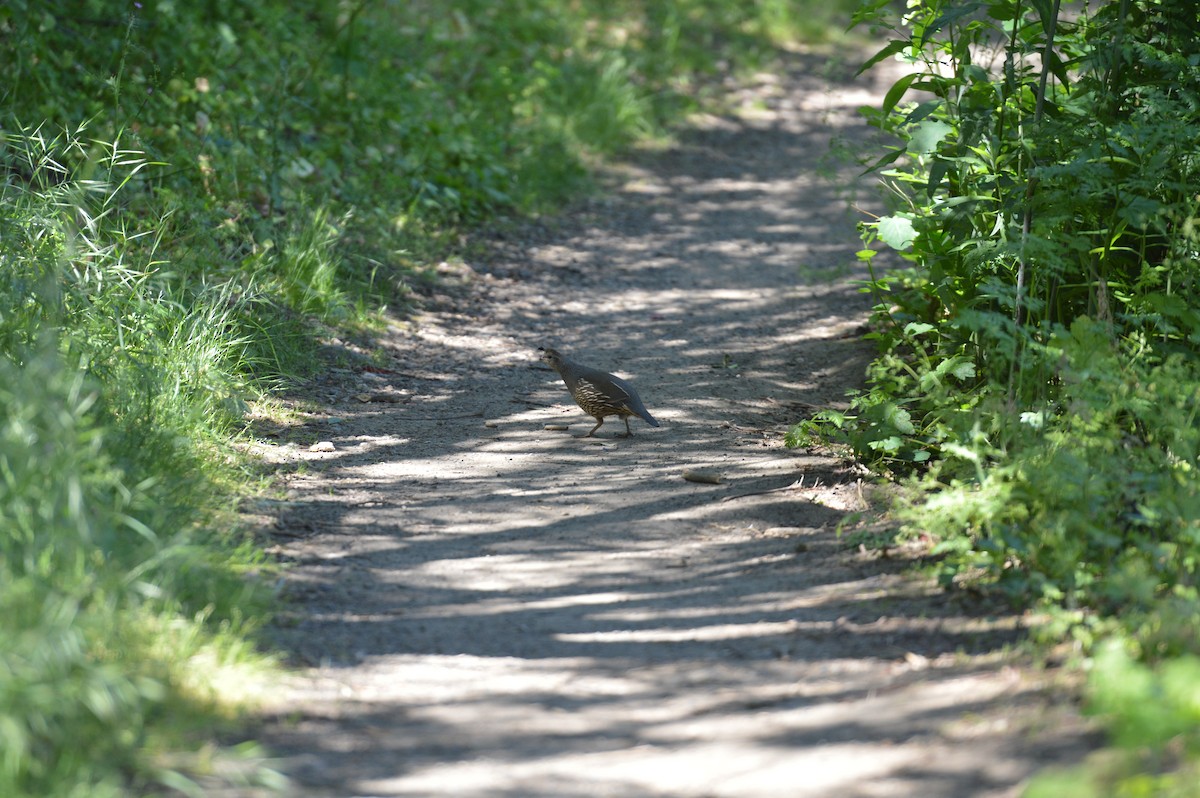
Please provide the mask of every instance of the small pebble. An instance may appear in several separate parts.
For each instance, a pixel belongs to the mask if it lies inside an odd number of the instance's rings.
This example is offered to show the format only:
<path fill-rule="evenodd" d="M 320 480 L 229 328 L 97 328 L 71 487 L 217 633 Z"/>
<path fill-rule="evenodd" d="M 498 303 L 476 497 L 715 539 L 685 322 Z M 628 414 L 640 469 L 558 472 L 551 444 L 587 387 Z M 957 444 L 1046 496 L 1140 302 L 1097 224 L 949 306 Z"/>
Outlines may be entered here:
<path fill-rule="evenodd" d="M 330 441 L 321 441 L 309 447 L 309 452 L 331 452 L 335 451 L 334 444 Z"/>

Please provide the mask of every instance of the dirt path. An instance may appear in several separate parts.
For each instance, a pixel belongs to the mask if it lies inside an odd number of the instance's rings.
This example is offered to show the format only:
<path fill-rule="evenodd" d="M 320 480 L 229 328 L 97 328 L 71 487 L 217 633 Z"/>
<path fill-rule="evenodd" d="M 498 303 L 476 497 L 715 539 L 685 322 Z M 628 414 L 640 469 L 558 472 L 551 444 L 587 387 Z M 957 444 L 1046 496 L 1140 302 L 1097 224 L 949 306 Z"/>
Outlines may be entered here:
<path fill-rule="evenodd" d="M 780 447 L 783 433 L 805 406 L 836 404 L 859 378 L 869 352 L 856 340 L 866 303 L 848 281 L 857 241 L 842 191 L 857 170 L 827 165 L 831 137 L 862 145 L 868 136 L 853 109 L 878 97 L 878 87 L 828 81 L 822 59 L 806 55 L 785 79 L 765 78 L 743 94 L 741 113 L 705 120 L 670 149 L 628 165 L 610 198 L 570 214 L 558 229 L 495 242 L 488 257 L 448 272 L 427 313 L 387 334 L 391 371 L 334 372 L 316 393 L 327 406 L 272 456 L 302 464 L 274 521 L 279 553 L 295 565 L 287 578 L 295 612 L 278 629 L 278 641 L 301 665 L 283 710 L 260 733 L 305 796 L 1010 796 L 1034 768 L 1079 754 L 1082 742 L 1070 712 L 1045 696 L 1045 679 L 1011 663 L 1002 648 L 1016 636 L 1017 620 L 953 603 L 894 562 L 860 555 L 839 542 L 834 526 L 862 503 L 856 476 L 846 463 Z M 624 426 L 611 420 L 594 441 L 575 438 L 592 426 L 536 355 L 544 344 L 632 380 L 663 427 L 634 423 L 634 438 L 614 437 Z M 707 467 L 725 474 L 721 486 L 684 482 L 684 467 Z M 336 451 L 310 454 L 306 446 L 331 440 Z M 544 430 L 551 423 L 571 423 L 571 433 Z"/>

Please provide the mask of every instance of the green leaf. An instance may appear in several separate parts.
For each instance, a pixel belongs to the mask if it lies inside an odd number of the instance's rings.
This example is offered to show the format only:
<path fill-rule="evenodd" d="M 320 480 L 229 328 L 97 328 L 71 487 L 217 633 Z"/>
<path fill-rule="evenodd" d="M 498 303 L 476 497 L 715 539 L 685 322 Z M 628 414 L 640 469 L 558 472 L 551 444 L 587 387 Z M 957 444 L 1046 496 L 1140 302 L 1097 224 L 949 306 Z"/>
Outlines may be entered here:
<path fill-rule="evenodd" d="M 954 127 L 948 123 L 937 120 L 926 120 L 917 125 L 910 137 L 907 147 L 909 152 L 920 155 L 926 155 L 935 151 L 940 143 L 950 134 L 954 131 Z"/>
<path fill-rule="evenodd" d="M 892 150 L 881 157 L 873 164 L 863 171 L 862 174 L 865 175 L 877 170 L 894 162 L 903 155 L 906 154 L 906 150 Z"/>
<path fill-rule="evenodd" d="M 960 380 L 967 380 L 973 378 L 976 374 L 974 362 L 966 360 L 961 360 L 963 361 L 954 363 L 950 369 L 950 373 Z"/>
<path fill-rule="evenodd" d="M 875 225 L 880 239 L 889 246 L 897 250 L 903 250 L 911 247 L 917 235 L 911 219 L 900 216 L 891 216 L 889 217 L 881 217 Z"/>
<path fill-rule="evenodd" d="M 870 58 L 856 71 L 855 76 L 860 75 L 873 66 L 888 57 L 894 55 L 907 49 L 912 46 L 911 40 L 892 40 L 883 48 Z"/>
<path fill-rule="evenodd" d="M 905 435 L 911 434 L 915 432 L 915 427 L 912 422 L 910 413 L 892 402 L 888 402 L 883 405 L 884 420 L 893 428 L 898 432 Z"/>
<path fill-rule="evenodd" d="M 1052 6 L 1050 0 L 1031 0 L 1031 4 L 1038 16 L 1044 32 L 1049 36 L 1051 18 L 1053 15 Z"/>
<path fill-rule="evenodd" d="M 989 4 L 988 11 L 988 16 L 995 20 L 1001 21 L 1017 19 L 1018 7 L 1011 3 L 1007 2 Z"/>
<path fill-rule="evenodd" d="M 922 34 L 922 44 L 927 43 L 932 35 L 961 18 L 977 11 L 984 4 L 980 2 L 969 2 L 961 5 L 943 14 L 928 25 Z"/>
<path fill-rule="evenodd" d="M 941 107 L 943 101 L 939 98 L 921 103 L 912 110 L 905 119 L 905 123 L 912 124 L 918 123 L 936 111 Z"/>
<path fill-rule="evenodd" d="M 912 73 L 902 77 L 893 84 L 886 94 L 882 106 L 882 110 L 885 114 L 890 112 L 903 97 L 911 85 L 920 75 L 920 73 Z"/>
<path fill-rule="evenodd" d="M 930 197 L 933 197 L 949 170 L 952 164 L 950 161 L 939 157 L 934 160 L 930 168 L 926 189 Z"/>
<path fill-rule="evenodd" d="M 902 444 L 901 438 L 895 436 L 890 436 L 883 439 L 870 441 L 867 445 L 870 449 L 887 453 L 894 453 L 898 451 Z"/>
<path fill-rule="evenodd" d="M 975 64 L 969 64 L 964 66 L 963 71 L 964 76 L 972 83 L 989 83 L 991 78 L 987 70 Z"/>
<path fill-rule="evenodd" d="M 1140 227 L 1147 225 L 1149 221 L 1159 215 L 1163 209 L 1163 204 L 1152 198 L 1134 196 L 1122 207 L 1118 209 L 1118 216 L 1129 224 Z"/>
<path fill-rule="evenodd" d="M 1048 68 L 1053 75 L 1064 85 L 1070 85 L 1070 77 L 1067 71 L 1066 66 L 1056 51 L 1050 49 L 1046 63 Z"/>

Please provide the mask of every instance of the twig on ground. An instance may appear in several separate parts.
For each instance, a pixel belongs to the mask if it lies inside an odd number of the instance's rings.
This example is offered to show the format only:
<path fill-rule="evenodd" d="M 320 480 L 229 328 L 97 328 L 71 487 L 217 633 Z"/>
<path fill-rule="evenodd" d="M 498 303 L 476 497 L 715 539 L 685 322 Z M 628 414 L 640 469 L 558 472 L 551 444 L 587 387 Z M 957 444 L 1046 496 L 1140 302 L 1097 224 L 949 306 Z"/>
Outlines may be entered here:
<path fill-rule="evenodd" d="M 753 496 L 762 495 L 802 488 L 804 481 L 804 475 L 800 479 L 786 486 L 758 491 L 750 492 L 723 497 L 720 501 L 724 502 Z"/>

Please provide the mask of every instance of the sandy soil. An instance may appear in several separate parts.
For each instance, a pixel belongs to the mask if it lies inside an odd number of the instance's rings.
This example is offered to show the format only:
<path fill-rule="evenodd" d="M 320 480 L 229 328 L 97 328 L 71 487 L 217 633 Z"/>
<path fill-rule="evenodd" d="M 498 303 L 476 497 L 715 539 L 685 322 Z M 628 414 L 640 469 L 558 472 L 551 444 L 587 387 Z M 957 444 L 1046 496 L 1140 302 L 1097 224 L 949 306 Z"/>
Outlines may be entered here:
<path fill-rule="evenodd" d="M 298 796 L 862 796 L 1008 796 L 1045 764 L 1075 760 L 1088 745 L 1086 730 L 1047 672 L 1032 670 L 1008 650 L 1022 623 L 998 607 L 963 604 L 906 572 L 904 558 L 881 558 L 848 548 L 836 525 L 864 505 L 859 472 L 833 457 L 781 447 L 787 426 L 815 408 L 841 405 L 871 353 L 858 339 L 868 304 L 854 285 L 855 215 L 846 204 L 859 170 L 830 159 L 831 141 L 859 151 L 874 146 L 854 109 L 881 97 L 882 87 L 828 77 L 840 71 L 817 55 L 798 55 L 786 76 L 763 76 L 738 92 L 730 114 L 704 118 L 664 151 L 643 153 L 614 173 L 612 191 L 546 224 L 495 235 L 477 260 L 444 268 L 443 280 L 417 317 L 395 324 L 384 337 L 385 367 L 332 370 L 310 390 L 320 407 L 262 451 L 288 475 L 289 499 L 270 509 L 275 553 L 292 565 L 285 583 L 292 605 L 272 634 L 297 665 L 282 706 L 265 718 L 258 736 L 276 753 Z M 593 440 L 577 438 L 593 425 L 536 355 L 543 344 L 630 379 L 662 426 L 606 424 Z M 683 480 L 686 468 L 706 468 L 724 476 L 717 486 Z M 319 440 L 333 443 L 333 451 L 308 451 Z"/>

